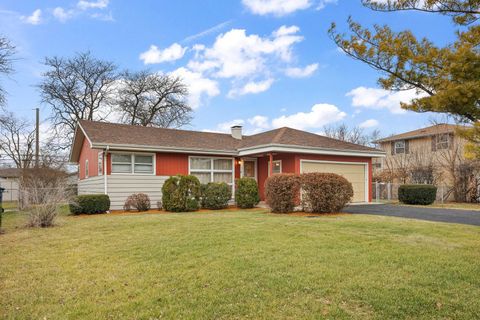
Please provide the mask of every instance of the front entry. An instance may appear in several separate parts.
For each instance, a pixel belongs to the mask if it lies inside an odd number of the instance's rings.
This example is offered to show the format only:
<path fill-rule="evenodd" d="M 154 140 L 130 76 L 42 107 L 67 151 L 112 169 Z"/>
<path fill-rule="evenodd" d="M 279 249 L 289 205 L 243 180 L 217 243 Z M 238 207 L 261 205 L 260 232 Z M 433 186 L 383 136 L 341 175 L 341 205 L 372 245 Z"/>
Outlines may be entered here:
<path fill-rule="evenodd" d="M 257 179 L 257 175 L 256 170 L 257 162 L 256 160 L 244 159 L 246 160 L 242 160 L 242 164 L 243 168 L 242 173 L 242 177 L 248 177 L 252 178 Z"/>

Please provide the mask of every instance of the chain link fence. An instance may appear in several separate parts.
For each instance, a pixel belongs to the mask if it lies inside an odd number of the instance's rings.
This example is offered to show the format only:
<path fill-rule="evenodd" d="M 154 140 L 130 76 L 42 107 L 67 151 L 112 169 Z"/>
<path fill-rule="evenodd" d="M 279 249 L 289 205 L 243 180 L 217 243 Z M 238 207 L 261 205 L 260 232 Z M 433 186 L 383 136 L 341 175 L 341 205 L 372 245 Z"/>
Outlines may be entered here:
<path fill-rule="evenodd" d="M 398 202 L 398 190 L 402 183 L 379 182 L 375 182 L 372 186 L 372 202 Z M 453 187 L 445 185 L 439 185 L 437 188 L 436 202 L 443 203 L 450 200 L 452 193 Z"/>

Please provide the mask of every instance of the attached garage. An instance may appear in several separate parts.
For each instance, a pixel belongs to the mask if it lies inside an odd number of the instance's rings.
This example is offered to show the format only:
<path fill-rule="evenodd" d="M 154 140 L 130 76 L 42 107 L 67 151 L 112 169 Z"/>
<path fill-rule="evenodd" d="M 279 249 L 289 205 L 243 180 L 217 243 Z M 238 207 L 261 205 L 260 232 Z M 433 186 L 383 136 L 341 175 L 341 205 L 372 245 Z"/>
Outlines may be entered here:
<path fill-rule="evenodd" d="M 368 163 L 346 162 L 320 161 L 314 160 L 300 160 L 300 172 L 303 173 L 319 172 L 326 173 L 334 173 L 342 176 L 352 183 L 354 194 L 352 202 L 368 202 Z"/>

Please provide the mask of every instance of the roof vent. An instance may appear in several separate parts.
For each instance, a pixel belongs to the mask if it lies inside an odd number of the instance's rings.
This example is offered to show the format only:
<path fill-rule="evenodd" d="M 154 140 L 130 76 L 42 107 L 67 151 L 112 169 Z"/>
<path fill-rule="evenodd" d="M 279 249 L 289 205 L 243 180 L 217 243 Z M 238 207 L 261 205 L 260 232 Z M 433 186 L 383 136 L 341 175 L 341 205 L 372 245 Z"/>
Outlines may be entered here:
<path fill-rule="evenodd" d="M 242 138 L 242 126 L 238 125 L 236 125 L 231 127 L 231 135 L 233 138 L 241 140 Z"/>

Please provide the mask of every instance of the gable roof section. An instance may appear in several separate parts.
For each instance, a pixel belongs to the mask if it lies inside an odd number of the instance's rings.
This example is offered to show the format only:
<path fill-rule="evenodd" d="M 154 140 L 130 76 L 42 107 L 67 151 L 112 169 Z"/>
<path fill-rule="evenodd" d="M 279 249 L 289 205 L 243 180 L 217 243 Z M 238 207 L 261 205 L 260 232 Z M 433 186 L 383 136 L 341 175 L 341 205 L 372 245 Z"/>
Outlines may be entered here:
<path fill-rule="evenodd" d="M 136 126 L 121 124 L 81 120 L 77 129 L 71 155 L 71 161 L 76 162 L 79 155 L 79 147 L 75 145 L 83 141 L 84 136 L 89 141 L 92 148 L 104 148 L 143 151 L 183 152 L 185 153 L 239 155 L 239 151 L 254 153 L 256 149 L 267 146 L 271 147 L 275 146 L 296 147 L 304 149 L 311 149 L 343 150 L 347 152 L 383 154 L 381 150 L 376 149 L 342 141 L 295 129 L 285 127 L 249 136 L 243 136 L 241 140 L 233 138 L 230 134 L 159 128 Z M 308 150 L 303 151 L 308 154 Z"/>
<path fill-rule="evenodd" d="M 399 140 L 418 138 L 425 137 L 445 133 L 453 133 L 456 129 L 464 127 L 463 126 L 450 124 L 438 124 L 428 127 L 422 128 L 407 132 L 380 139 L 374 142 L 379 143 Z"/>
<path fill-rule="evenodd" d="M 281 128 L 254 135 L 248 136 L 241 140 L 241 144 L 239 146 L 239 150 L 253 148 L 266 145 L 279 145 L 305 147 L 318 148 L 337 150 L 344 150 L 362 152 L 379 152 L 380 150 L 373 148 L 339 140 L 308 132 L 287 127 L 283 127 Z"/>

